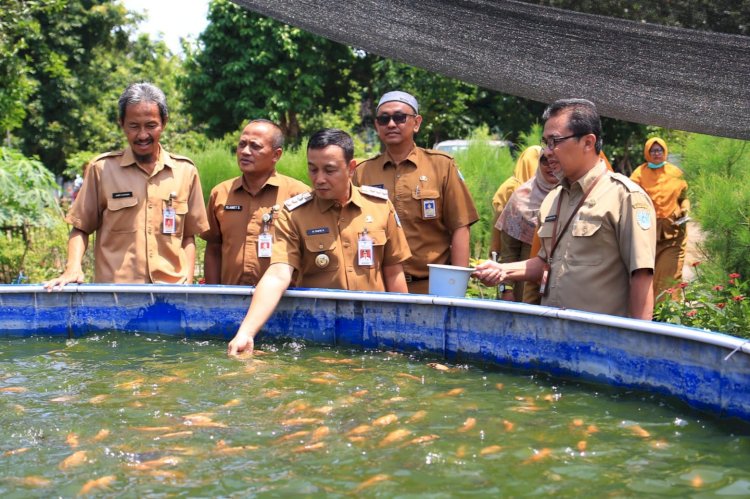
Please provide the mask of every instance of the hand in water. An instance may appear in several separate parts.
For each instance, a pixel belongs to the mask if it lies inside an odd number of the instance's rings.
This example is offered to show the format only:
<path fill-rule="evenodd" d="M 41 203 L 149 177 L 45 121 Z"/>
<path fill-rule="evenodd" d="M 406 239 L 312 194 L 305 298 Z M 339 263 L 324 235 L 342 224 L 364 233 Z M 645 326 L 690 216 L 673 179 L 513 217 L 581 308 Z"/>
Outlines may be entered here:
<path fill-rule="evenodd" d="M 228 345 L 227 350 L 227 356 L 236 356 L 240 353 L 244 352 L 247 354 L 252 354 L 254 349 L 254 338 L 247 334 L 238 332 Z"/>

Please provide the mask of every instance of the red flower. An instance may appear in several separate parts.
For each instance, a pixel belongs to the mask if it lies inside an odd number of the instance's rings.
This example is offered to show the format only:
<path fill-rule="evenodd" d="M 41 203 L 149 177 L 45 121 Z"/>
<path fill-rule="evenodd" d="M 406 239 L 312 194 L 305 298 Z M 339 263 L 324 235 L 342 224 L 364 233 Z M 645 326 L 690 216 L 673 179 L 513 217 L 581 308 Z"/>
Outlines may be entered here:
<path fill-rule="evenodd" d="M 720 285 L 716 285 L 711 288 L 715 291 L 722 291 L 724 288 L 724 286 Z"/>
<path fill-rule="evenodd" d="M 666 288 L 666 293 L 670 295 L 674 294 L 675 290 L 674 288 L 668 288 L 667 290 Z"/>
<path fill-rule="evenodd" d="M 199 279 L 198 283 L 199 285 L 203 285 L 207 283 L 206 282 L 205 278 L 200 278 L 202 279 Z"/>
<path fill-rule="evenodd" d="M 699 266 L 701 263 L 700 261 L 696 261 L 692 263 L 692 266 L 695 267 Z"/>
<path fill-rule="evenodd" d="M 724 309 L 726 305 L 725 303 L 719 303 L 715 306 L 720 309 Z"/>
<path fill-rule="evenodd" d="M 687 282 L 682 282 L 678 284 L 678 287 L 681 289 L 687 288 L 688 284 Z"/>
<path fill-rule="evenodd" d="M 730 278 L 735 279 L 739 278 L 742 276 L 738 273 L 733 273 L 729 274 L 729 276 Z"/>
<path fill-rule="evenodd" d="M 692 317 L 696 316 L 698 312 L 697 311 L 696 309 L 691 309 L 691 310 L 686 313 L 686 314 L 688 317 Z"/>
<path fill-rule="evenodd" d="M 733 296 L 733 300 L 739 302 L 744 300 L 745 299 L 744 295 L 735 295 L 737 296 Z"/>
<path fill-rule="evenodd" d="M 728 282 L 729 284 L 733 285 L 735 284 L 735 280 L 733 279 L 729 279 Z"/>

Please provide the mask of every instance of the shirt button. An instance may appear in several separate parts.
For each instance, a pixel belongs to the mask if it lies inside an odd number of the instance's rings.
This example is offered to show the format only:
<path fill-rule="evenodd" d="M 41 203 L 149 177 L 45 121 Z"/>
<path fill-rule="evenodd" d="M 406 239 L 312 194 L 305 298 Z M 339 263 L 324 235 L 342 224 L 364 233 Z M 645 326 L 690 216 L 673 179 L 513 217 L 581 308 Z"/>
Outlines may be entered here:
<path fill-rule="evenodd" d="M 319 249 L 323 249 L 323 245 L 321 244 L 319 244 Z"/>

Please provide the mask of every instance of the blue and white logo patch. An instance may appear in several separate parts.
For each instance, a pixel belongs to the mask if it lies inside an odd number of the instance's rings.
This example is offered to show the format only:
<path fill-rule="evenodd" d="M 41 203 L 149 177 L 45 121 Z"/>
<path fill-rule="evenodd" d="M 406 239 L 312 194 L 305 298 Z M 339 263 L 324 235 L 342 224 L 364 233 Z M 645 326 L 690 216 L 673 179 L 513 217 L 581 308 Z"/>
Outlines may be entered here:
<path fill-rule="evenodd" d="M 641 229 L 646 230 L 650 229 L 652 224 L 649 210 L 640 208 L 636 210 L 636 220 L 638 225 Z"/>

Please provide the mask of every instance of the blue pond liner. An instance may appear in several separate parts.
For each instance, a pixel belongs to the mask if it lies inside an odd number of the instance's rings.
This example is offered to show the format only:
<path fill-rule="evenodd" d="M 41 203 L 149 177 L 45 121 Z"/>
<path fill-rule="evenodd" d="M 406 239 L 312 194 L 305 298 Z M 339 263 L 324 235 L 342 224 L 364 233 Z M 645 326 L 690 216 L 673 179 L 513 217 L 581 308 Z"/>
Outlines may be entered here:
<path fill-rule="evenodd" d="M 750 342 L 727 335 L 683 327 L 598 314 L 497 301 L 430 296 L 309 289 L 288 290 L 261 334 L 266 338 L 293 338 L 323 345 L 393 350 L 434 356 L 456 363 L 471 362 L 531 370 L 601 384 L 648 391 L 674 397 L 694 408 L 724 418 L 750 422 Z M 91 285 L 68 285 L 61 291 L 48 293 L 39 285 L 0 285 L 0 337 L 50 336 L 74 338 L 100 332 L 149 333 L 199 339 L 231 340 L 249 305 L 255 288 L 232 286 L 126 285 Z"/>

